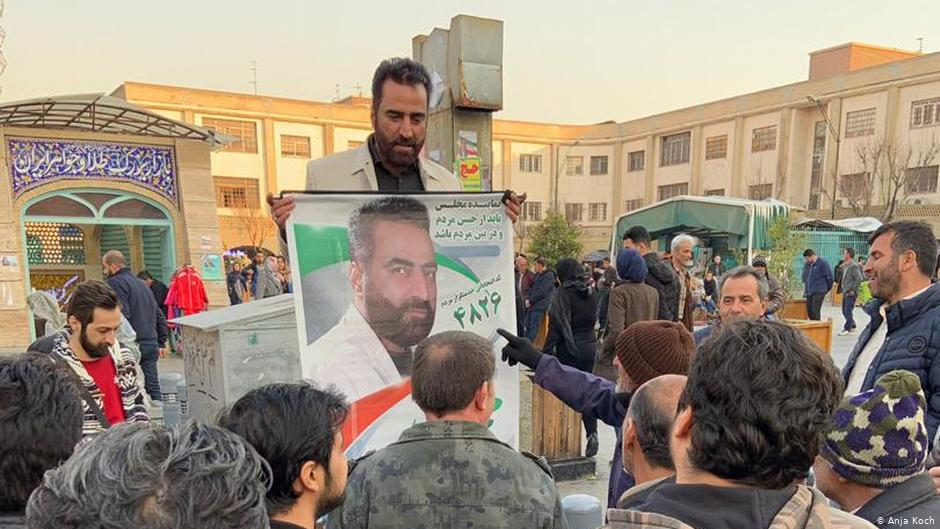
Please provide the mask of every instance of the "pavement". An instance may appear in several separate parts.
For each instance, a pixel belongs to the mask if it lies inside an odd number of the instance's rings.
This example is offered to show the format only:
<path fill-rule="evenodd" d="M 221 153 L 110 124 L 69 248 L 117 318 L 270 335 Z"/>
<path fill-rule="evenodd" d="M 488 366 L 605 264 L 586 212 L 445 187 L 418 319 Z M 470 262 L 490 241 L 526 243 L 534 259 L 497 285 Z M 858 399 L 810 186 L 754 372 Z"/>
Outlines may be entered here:
<path fill-rule="evenodd" d="M 600 423 L 598 427 L 599 449 L 596 459 L 596 473 L 593 477 L 579 480 L 559 482 L 558 487 L 562 497 L 573 494 L 586 494 L 596 497 L 606 510 L 607 486 L 610 473 L 610 464 L 616 442 L 615 431 L 613 427 Z M 841 369 L 845 365 L 858 338 L 858 334 L 846 336 L 838 336 L 844 322 L 840 307 L 825 304 L 822 310 L 822 317 L 833 321 L 832 357 L 836 365 Z M 160 372 L 173 372 L 183 374 L 183 359 L 174 355 L 160 360 L 159 365 Z M 869 323 L 869 316 L 857 307 L 854 315 L 859 332 Z M 582 447 L 587 443 L 582 427 Z"/>

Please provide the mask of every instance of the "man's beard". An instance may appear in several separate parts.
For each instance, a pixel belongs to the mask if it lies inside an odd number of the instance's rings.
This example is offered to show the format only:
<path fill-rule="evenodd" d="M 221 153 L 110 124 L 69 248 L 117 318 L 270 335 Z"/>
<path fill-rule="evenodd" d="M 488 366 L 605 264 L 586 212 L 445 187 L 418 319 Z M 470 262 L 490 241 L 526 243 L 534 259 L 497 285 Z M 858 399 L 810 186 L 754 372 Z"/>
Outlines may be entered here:
<path fill-rule="evenodd" d="M 377 146 L 380 152 L 393 164 L 400 167 L 409 167 L 414 165 L 417 161 L 418 154 L 423 146 L 423 141 L 419 144 L 415 139 L 410 140 L 389 138 L 386 138 L 380 131 L 376 130 L 375 135 Z M 402 146 L 411 147 L 410 151 L 403 153 L 395 149 L 396 146 Z"/>
<path fill-rule="evenodd" d="M 365 299 L 366 305 L 367 319 L 370 326 L 377 335 L 402 348 L 412 347 L 428 336 L 433 326 L 435 315 L 435 308 L 427 301 L 416 298 L 409 299 L 400 307 L 396 306 L 377 291 L 369 289 Z M 416 309 L 425 311 L 425 316 L 408 316 L 407 311 Z"/>
<path fill-rule="evenodd" d="M 900 281 L 900 272 L 897 259 L 893 259 L 887 268 L 875 274 L 875 279 L 873 284 L 869 276 L 869 284 L 871 288 L 871 294 L 875 297 L 884 301 L 890 299 L 891 295 L 898 292 Z"/>
<path fill-rule="evenodd" d="M 346 498 L 346 493 L 344 488 L 340 493 L 328 496 L 326 493 L 318 499 L 316 510 L 316 516 L 319 517 L 326 515 L 341 505 L 342 505 Z M 326 479 L 326 489 L 328 492 L 332 492 L 333 484 L 333 480 L 331 475 L 327 472 Z"/>
<path fill-rule="evenodd" d="M 110 345 L 104 342 L 98 344 L 94 344 L 88 339 L 85 327 L 83 326 L 79 334 L 80 343 L 85 352 L 89 357 L 96 358 L 103 358 L 110 354 Z"/>

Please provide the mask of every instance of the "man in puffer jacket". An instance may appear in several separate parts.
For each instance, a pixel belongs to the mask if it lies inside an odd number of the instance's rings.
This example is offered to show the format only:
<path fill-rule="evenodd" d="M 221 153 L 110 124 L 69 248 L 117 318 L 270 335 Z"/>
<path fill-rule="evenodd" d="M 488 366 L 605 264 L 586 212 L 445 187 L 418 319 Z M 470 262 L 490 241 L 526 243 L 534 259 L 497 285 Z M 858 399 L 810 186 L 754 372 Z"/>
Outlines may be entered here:
<path fill-rule="evenodd" d="M 937 253 L 937 243 L 930 226 L 922 222 L 901 221 L 883 225 L 870 238 L 871 249 L 864 270 L 870 281 L 869 286 L 875 299 L 864 308 L 872 318 L 861 335 L 843 370 L 843 376 L 846 382 L 845 395 L 853 395 L 872 388 L 877 379 L 888 372 L 899 369 L 910 371 L 919 377 L 927 402 L 926 420 L 929 440 L 933 440 L 940 424 L 940 284 L 931 284 L 931 278 Z"/>

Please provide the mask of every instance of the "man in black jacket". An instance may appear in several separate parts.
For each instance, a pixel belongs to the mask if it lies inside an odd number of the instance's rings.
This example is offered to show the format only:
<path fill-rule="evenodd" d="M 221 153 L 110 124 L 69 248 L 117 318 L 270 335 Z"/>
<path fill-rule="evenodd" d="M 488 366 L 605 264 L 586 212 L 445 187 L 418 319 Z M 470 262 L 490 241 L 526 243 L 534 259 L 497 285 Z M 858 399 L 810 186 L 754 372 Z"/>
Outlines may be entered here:
<path fill-rule="evenodd" d="M 678 317 L 673 308 L 677 307 L 680 291 L 680 286 L 677 274 L 672 271 L 670 265 L 659 258 L 657 254 L 650 250 L 651 238 L 646 228 L 639 226 L 633 226 L 624 233 L 623 238 L 624 248 L 632 248 L 637 250 L 643 257 L 648 269 L 646 283 L 656 289 L 659 294 L 659 309 L 658 320 L 678 321 Z"/>
<path fill-rule="evenodd" d="M 148 270 L 142 270 L 137 275 L 150 289 L 153 294 L 159 308 L 163 311 L 164 315 L 168 318 L 168 308 L 165 302 L 169 292 L 168 286 L 159 280 L 154 278 Z"/>
<path fill-rule="evenodd" d="M 152 400 L 162 400 L 157 369 L 157 360 L 166 355 L 167 329 L 167 321 L 164 313 L 158 306 L 153 294 L 144 282 L 135 276 L 126 265 L 125 257 L 119 250 L 110 250 L 102 257 L 102 263 L 108 284 L 118 296 L 122 312 L 133 328 L 137 336 L 136 340 L 141 354 L 139 363 L 145 377 L 145 388 Z"/>
<path fill-rule="evenodd" d="M 529 339 L 534 341 L 538 334 L 541 321 L 548 309 L 555 286 L 555 273 L 548 268 L 546 259 L 538 256 L 535 261 L 535 268 L 536 276 L 528 292 L 529 307 L 527 313 L 527 321 L 526 332 Z"/>

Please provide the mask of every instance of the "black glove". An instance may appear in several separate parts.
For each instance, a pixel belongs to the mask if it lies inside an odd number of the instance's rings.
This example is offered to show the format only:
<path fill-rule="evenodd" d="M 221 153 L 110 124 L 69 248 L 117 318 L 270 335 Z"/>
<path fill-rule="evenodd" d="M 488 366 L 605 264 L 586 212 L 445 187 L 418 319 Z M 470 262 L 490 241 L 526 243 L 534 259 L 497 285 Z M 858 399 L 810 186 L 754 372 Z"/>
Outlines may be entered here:
<path fill-rule="evenodd" d="M 508 343 L 502 348 L 502 360 L 507 362 L 511 366 L 521 363 L 531 369 L 535 370 L 543 353 L 542 353 L 527 339 L 516 336 L 510 332 L 503 329 L 498 329 L 497 333 L 501 336 L 506 339 Z"/>

